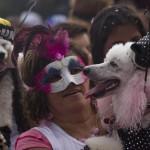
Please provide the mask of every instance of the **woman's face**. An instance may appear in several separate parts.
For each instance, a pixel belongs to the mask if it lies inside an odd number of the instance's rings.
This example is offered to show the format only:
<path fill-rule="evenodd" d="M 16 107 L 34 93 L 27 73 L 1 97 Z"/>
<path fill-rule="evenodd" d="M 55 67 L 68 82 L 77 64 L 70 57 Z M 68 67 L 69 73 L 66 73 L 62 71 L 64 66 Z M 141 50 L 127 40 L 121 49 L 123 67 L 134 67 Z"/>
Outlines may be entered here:
<path fill-rule="evenodd" d="M 132 25 L 121 25 L 113 29 L 108 38 L 104 47 L 104 54 L 106 54 L 111 47 L 115 44 L 120 43 L 125 43 L 129 41 L 135 41 L 139 40 L 142 36 L 138 29 L 136 29 L 138 28 Z"/>
<path fill-rule="evenodd" d="M 81 34 L 73 38 L 73 41 L 83 48 L 87 51 L 90 51 L 90 42 L 89 35 L 86 33 L 82 33 L 84 34 Z"/>
<path fill-rule="evenodd" d="M 69 56 L 67 57 L 66 57 L 60 61 L 56 61 L 52 63 L 50 63 L 47 67 L 48 70 L 50 71 L 48 75 L 49 75 L 49 80 L 51 88 L 51 93 L 50 91 L 48 95 L 49 97 L 50 108 L 51 112 L 57 112 L 61 113 L 66 112 L 67 108 L 69 112 L 75 109 L 81 109 L 81 106 L 86 103 L 85 96 L 86 93 L 88 89 L 88 84 L 89 84 L 86 77 L 84 75 L 82 71 L 81 65 L 83 65 L 82 61 L 77 58 L 77 56 Z M 55 70 L 55 74 L 50 72 L 54 72 Z"/>
<path fill-rule="evenodd" d="M 50 109 L 52 113 L 53 114 L 57 113 L 58 114 L 66 114 L 67 111 L 69 113 L 74 112 L 76 113 L 81 111 L 87 104 L 87 98 L 86 100 L 85 96 L 88 90 L 87 85 L 89 82 L 87 81 L 79 85 L 76 85 L 72 83 L 63 91 L 62 92 L 54 93 L 49 94 L 49 103 Z"/>

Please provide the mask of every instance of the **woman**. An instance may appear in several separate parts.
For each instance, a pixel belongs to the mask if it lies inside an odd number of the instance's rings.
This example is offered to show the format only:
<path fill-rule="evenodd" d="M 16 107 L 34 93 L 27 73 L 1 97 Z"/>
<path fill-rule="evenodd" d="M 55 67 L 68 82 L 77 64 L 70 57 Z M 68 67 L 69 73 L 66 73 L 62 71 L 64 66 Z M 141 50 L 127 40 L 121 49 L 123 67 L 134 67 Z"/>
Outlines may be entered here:
<path fill-rule="evenodd" d="M 99 126 L 98 119 L 95 106 L 90 99 L 85 99 L 89 83 L 87 79 L 83 74 L 82 69 L 85 63 L 78 56 L 72 53 L 69 49 L 69 39 L 66 31 L 59 31 L 55 34 L 49 29 L 45 27 L 41 26 L 35 26 L 27 29 L 23 29 L 16 35 L 15 42 L 15 47 L 14 51 L 19 51 L 23 50 L 24 56 L 21 66 L 21 71 L 22 79 L 26 87 L 26 91 L 24 94 L 24 102 L 25 110 L 28 116 L 32 128 L 19 136 L 16 142 L 15 150 L 50 150 L 54 149 L 61 150 L 80 150 L 85 148 L 84 139 L 85 139 L 98 133 L 100 128 Z"/>
<path fill-rule="evenodd" d="M 100 63 L 104 61 L 105 55 L 107 52 L 114 44 L 119 43 L 125 43 L 128 41 L 138 41 L 141 37 L 145 35 L 146 33 L 145 29 L 142 23 L 135 10 L 127 6 L 123 5 L 112 5 L 111 7 L 107 7 L 100 11 L 99 12 L 94 18 L 91 25 L 90 34 L 92 49 L 92 54 L 94 63 Z"/>

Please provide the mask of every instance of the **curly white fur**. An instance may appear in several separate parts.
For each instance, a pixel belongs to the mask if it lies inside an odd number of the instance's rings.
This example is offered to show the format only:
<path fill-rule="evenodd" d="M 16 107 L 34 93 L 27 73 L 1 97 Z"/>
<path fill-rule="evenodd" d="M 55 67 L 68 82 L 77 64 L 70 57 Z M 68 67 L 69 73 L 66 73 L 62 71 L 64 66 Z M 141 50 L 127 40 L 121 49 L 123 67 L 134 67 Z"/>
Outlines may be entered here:
<path fill-rule="evenodd" d="M 10 73 L 11 72 L 7 72 L 2 78 L 0 81 L 0 127 L 7 126 L 11 127 L 12 123 L 12 95 L 14 88 L 12 77 Z M 12 65 L 11 58 L 11 53 L 13 49 L 13 47 L 12 43 L 6 40 L 2 39 L 0 39 L 0 52 L 4 54 L 4 58 L 1 58 L 1 60 L 0 73 L 6 69 L 9 68 L 13 68 L 14 66 Z"/>
<path fill-rule="evenodd" d="M 150 98 L 148 93 L 150 92 L 150 74 L 148 73 L 147 83 L 146 88 L 147 91 L 144 91 L 145 85 L 144 76 L 145 78 L 145 72 L 142 70 L 137 69 L 136 65 L 134 63 L 134 58 L 135 54 L 134 53 L 131 49 L 132 42 L 129 42 L 125 44 L 119 44 L 115 45 L 109 50 L 103 63 L 95 65 L 91 65 L 86 68 L 90 68 L 90 73 L 87 75 L 91 78 L 89 79 L 95 80 L 98 84 L 98 81 L 107 81 L 113 79 L 118 79 L 120 82 L 118 87 L 107 91 L 104 96 L 108 95 L 112 95 L 112 101 L 113 111 L 115 115 L 117 126 L 121 127 L 122 128 L 136 128 L 137 124 L 141 123 L 146 108 L 148 101 Z M 114 83 L 110 85 L 111 86 L 116 83 Z M 105 88 L 109 88 L 109 86 L 108 87 Z"/>
<path fill-rule="evenodd" d="M 100 136 L 102 137 L 93 137 L 86 140 L 85 143 L 87 144 L 90 149 L 91 150 L 123 150 L 123 148 L 120 140 L 116 140 L 115 138 L 104 136 Z"/>
<path fill-rule="evenodd" d="M 137 124 L 141 123 L 142 127 L 147 127 L 150 123 L 150 108 L 147 108 L 147 105 L 150 105 L 150 74 L 148 71 L 147 78 L 147 82 L 144 81 L 145 73 L 143 70 L 139 70 L 135 64 L 134 61 L 135 54 L 130 47 L 132 43 L 129 42 L 125 44 L 118 44 L 113 46 L 108 52 L 104 61 L 105 62 L 101 64 L 91 65 L 86 67 L 86 69 L 89 69 L 88 76 L 90 79 L 96 81 L 96 83 L 100 82 L 100 85 L 104 81 L 109 81 L 112 79 L 118 79 L 120 82 L 118 87 L 111 90 L 106 91 L 105 96 L 112 95 L 109 98 L 109 102 L 105 99 L 102 103 L 99 109 L 100 113 L 99 114 L 103 117 L 107 116 L 108 112 L 107 107 L 103 107 L 101 111 L 101 106 L 108 106 L 108 104 L 113 107 L 112 113 L 115 117 L 115 125 L 114 131 L 116 131 L 117 127 L 126 128 L 136 128 Z M 114 136 L 110 137 L 100 136 L 102 137 L 93 138 L 86 141 L 87 145 L 93 150 L 121 150 L 121 142 L 115 140 Z M 111 89 L 114 83 L 110 85 L 107 85 L 106 89 Z M 99 92 L 99 91 L 95 89 L 95 92 Z M 112 102 L 110 99 L 112 97 Z"/>
<path fill-rule="evenodd" d="M 11 127 L 12 123 L 12 92 L 14 88 L 13 83 L 11 76 L 11 74 L 7 74 L 7 76 L 6 74 L 0 82 L 0 88 L 1 86 L 0 93 L 0 127 L 7 126 Z"/>

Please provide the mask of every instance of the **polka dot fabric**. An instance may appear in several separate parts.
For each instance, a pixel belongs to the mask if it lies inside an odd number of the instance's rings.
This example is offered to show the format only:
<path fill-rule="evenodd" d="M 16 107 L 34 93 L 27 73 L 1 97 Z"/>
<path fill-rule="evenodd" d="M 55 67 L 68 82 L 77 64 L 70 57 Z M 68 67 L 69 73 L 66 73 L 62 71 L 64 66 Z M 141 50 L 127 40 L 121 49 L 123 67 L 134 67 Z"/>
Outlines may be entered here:
<path fill-rule="evenodd" d="M 124 146 L 124 150 L 150 150 L 150 126 L 149 128 L 137 130 L 138 131 L 132 130 L 124 130 L 122 129 L 118 130 L 118 135 L 119 133 L 120 139 L 121 139 Z"/>
<path fill-rule="evenodd" d="M 142 38 L 137 42 L 133 44 L 132 44 L 131 48 L 135 53 L 135 60 L 134 60 L 137 66 L 143 68 L 145 68 L 150 67 L 150 33 L 146 33 L 148 34 Z"/>

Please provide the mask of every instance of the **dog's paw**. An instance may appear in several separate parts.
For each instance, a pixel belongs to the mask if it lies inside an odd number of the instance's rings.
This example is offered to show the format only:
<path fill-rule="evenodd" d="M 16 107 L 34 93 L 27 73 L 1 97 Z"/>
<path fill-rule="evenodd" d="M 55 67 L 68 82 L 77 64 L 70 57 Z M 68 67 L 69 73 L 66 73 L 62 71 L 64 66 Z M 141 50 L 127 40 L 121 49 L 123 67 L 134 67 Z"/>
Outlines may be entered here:
<path fill-rule="evenodd" d="M 123 145 L 122 147 L 121 141 L 115 139 L 110 137 L 105 136 L 102 136 L 98 137 L 94 137 L 90 138 L 85 141 L 86 144 L 89 149 L 90 150 L 123 150 Z"/>

